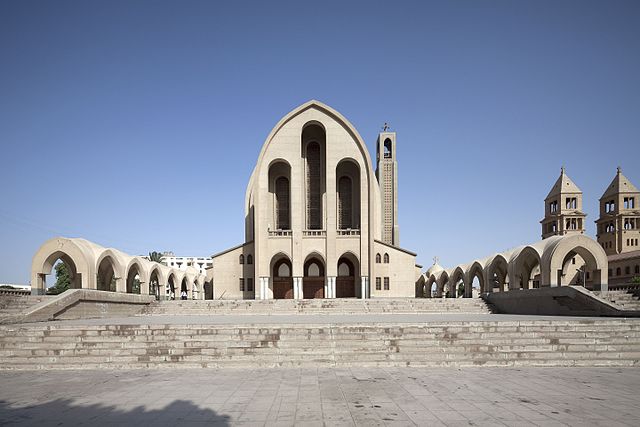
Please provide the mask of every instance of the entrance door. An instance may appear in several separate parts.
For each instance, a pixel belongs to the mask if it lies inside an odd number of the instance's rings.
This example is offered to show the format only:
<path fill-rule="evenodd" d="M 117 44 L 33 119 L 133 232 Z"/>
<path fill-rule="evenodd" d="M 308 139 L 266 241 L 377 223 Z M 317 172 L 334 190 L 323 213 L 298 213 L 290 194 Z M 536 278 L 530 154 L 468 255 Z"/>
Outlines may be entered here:
<path fill-rule="evenodd" d="M 303 280 L 303 299 L 311 299 L 324 298 L 324 287 L 325 277 L 305 277 Z"/>
<path fill-rule="evenodd" d="M 352 298 L 356 297 L 355 288 L 355 278 L 352 276 L 348 277 L 336 277 L 336 298 Z"/>
<path fill-rule="evenodd" d="M 293 299 L 293 281 L 291 277 L 287 278 L 273 277 L 273 299 Z"/>

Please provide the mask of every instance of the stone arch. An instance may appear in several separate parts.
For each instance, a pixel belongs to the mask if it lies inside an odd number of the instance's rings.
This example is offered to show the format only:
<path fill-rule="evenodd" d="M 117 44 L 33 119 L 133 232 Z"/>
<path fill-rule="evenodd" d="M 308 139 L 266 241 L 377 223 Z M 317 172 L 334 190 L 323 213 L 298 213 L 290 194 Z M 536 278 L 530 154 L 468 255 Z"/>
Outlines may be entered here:
<path fill-rule="evenodd" d="M 482 264 L 478 261 L 474 261 L 470 266 L 466 272 L 465 291 L 466 297 L 472 297 L 473 293 L 472 289 L 474 278 L 478 278 L 479 288 L 479 293 L 481 294 L 487 292 L 486 289 L 484 277 L 484 269 Z"/>
<path fill-rule="evenodd" d="M 438 298 L 446 296 L 445 289 L 445 285 L 447 285 L 449 281 L 449 273 L 446 271 L 442 271 L 439 276 L 437 280 L 437 296 Z"/>
<path fill-rule="evenodd" d="M 461 280 L 465 290 L 462 294 L 466 293 L 467 285 L 466 280 L 465 269 L 461 266 L 457 266 L 453 271 L 450 276 L 449 280 L 450 284 L 449 288 L 451 293 L 451 296 L 455 298 L 458 294 L 458 285 Z"/>
<path fill-rule="evenodd" d="M 323 256 L 317 252 L 312 252 L 306 256 L 303 266 L 303 298 L 325 298 L 325 288 L 326 262 Z"/>
<path fill-rule="evenodd" d="M 550 243 L 545 248 L 541 258 L 541 280 L 543 286 L 560 286 L 564 284 L 562 274 L 563 266 L 568 257 L 579 255 L 584 261 L 587 267 L 587 271 L 591 271 L 592 280 L 599 290 L 601 285 L 604 291 L 608 288 L 608 260 L 606 254 L 600 245 L 592 239 L 583 235 L 567 235 Z"/>
<path fill-rule="evenodd" d="M 314 120 L 306 123 L 302 126 L 301 135 L 301 151 L 304 162 L 304 171 L 303 178 L 304 182 L 305 212 L 305 228 L 311 230 L 321 230 L 325 228 L 324 220 L 326 207 L 323 200 L 327 190 L 326 185 L 327 174 L 326 169 L 326 130 L 323 124 Z"/>
<path fill-rule="evenodd" d="M 496 288 L 501 292 L 504 291 L 509 282 L 508 267 L 509 266 L 507 258 L 501 254 L 496 254 L 487 262 L 485 270 L 485 280 L 486 288 L 485 292 L 494 292 Z"/>
<path fill-rule="evenodd" d="M 121 254 L 117 251 L 113 249 L 106 249 L 101 252 L 96 261 L 96 282 L 98 290 L 120 292 L 126 292 L 126 286 L 125 282 L 126 278 L 124 270 L 126 264 L 122 258 Z"/>
<path fill-rule="evenodd" d="M 157 299 L 162 299 L 166 293 L 166 286 L 167 286 L 163 271 L 159 264 L 153 262 L 149 268 L 148 281 L 149 293 L 156 295 Z"/>
<path fill-rule="evenodd" d="M 427 298 L 431 298 L 435 296 L 437 297 L 438 288 L 436 275 L 435 277 L 433 274 L 426 278 L 426 282 L 425 286 L 426 292 L 425 294 Z M 435 285 L 435 289 L 433 289 L 434 284 Z"/>
<path fill-rule="evenodd" d="M 270 163 L 268 171 L 268 188 L 270 195 L 271 224 L 275 230 L 291 230 L 291 166 L 288 161 L 279 158 Z"/>
<path fill-rule="evenodd" d="M 509 290 L 518 289 L 531 289 L 539 286 L 539 280 L 534 279 L 539 275 L 541 267 L 541 255 L 538 249 L 531 245 L 527 245 L 516 250 L 509 261 L 509 269 L 508 274 L 510 279 L 509 286 Z"/>
<path fill-rule="evenodd" d="M 415 289 L 415 297 L 418 298 L 425 298 L 427 293 L 425 285 L 426 285 L 426 279 L 424 274 L 421 274 L 417 281 L 416 280 Z"/>
<path fill-rule="evenodd" d="M 32 294 L 36 295 L 46 293 L 46 276 L 52 273 L 53 265 L 60 259 L 70 267 L 71 283 L 71 288 L 95 289 L 95 263 L 93 253 L 75 239 L 71 239 L 59 237 L 46 241 L 36 252 L 32 260 L 31 273 Z"/>
<path fill-rule="evenodd" d="M 337 265 L 336 290 L 335 298 L 353 298 L 357 296 L 358 292 L 358 286 L 360 279 L 360 263 L 358 257 L 350 251 L 347 251 L 338 258 Z"/>
<path fill-rule="evenodd" d="M 124 275 L 126 287 L 126 293 L 137 293 L 145 295 L 149 294 L 149 289 L 148 262 L 139 257 L 132 257 L 126 266 Z M 134 292 L 135 275 L 139 275 L 139 286 L 136 292 Z"/>
<path fill-rule="evenodd" d="M 177 293 L 179 294 L 180 285 L 181 281 L 181 277 L 177 274 L 177 270 L 171 269 L 168 275 L 167 274 L 167 279 L 166 286 L 169 293 L 169 298 L 175 299 Z"/>
<path fill-rule="evenodd" d="M 293 299 L 295 295 L 293 283 L 293 268 L 290 256 L 283 252 L 279 252 L 273 256 L 270 262 L 270 267 L 273 296 L 274 299 Z"/>
<path fill-rule="evenodd" d="M 343 230 L 360 228 L 361 206 L 361 190 L 360 167 L 354 159 L 350 158 L 343 158 L 338 163 L 336 167 L 336 216 L 338 228 Z"/>

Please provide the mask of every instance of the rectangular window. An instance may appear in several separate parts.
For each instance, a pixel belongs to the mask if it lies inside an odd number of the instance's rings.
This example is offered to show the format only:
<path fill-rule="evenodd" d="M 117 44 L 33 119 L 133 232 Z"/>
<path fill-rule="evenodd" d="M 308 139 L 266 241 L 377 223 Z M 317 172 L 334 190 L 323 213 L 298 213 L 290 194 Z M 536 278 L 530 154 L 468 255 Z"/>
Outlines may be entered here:
<path fill-rule="evenodd" d="M 389 290 L 389 277 L 384 277 L 384 290 Z"/>
<path fill-rule="evenodd" d="M 253 292 L 254 288 L 253 287 L 253 278 L 247 278 L 247 291 L 252 292 Z"/>
<path fill-rule="evenodd" d="M 239 288 L 241 292 L 244 292 L 245 289 L 244 284 L 244 278 L 240 278 L 239 281 Z"/>
<path fill-rule="evenodd" d="M 376 285 L 375 283 L 376 290 L 381 290 L 381 279 L 380 277 L 376 277 Z"/>

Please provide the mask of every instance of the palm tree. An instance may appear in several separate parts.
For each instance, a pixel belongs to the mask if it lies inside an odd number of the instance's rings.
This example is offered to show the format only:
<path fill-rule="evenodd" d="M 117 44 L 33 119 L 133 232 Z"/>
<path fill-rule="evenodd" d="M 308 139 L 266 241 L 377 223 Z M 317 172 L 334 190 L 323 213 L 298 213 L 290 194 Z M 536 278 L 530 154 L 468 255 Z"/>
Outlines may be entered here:
<path fill-rule="evenodd" d="M 160 252 L 152 251 L 154 252 L 149 252 L 149 260 L 153 262 L 161 263 L 162 259 L 162 255 Z"/>

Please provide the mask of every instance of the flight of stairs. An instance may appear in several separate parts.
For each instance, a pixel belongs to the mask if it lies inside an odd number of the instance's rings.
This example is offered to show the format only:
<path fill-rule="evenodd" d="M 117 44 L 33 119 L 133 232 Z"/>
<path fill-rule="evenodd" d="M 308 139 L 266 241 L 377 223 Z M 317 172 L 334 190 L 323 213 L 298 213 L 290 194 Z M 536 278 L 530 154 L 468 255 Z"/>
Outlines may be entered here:
<path fill-rule="evenodd" d="M 20 296 L 0 295 L 0 323 L 5 323 L 12 322 L 20 317 L 20 315 L 28 309 L 38 304 L 48 298 L 53 298 L 50 296 Z"/>
<path fill-rule="evenodd" d="M 634 293 L 623 290 L 618 290 L 614 291 L 609 291 L 603 294 L 598 294 L 599 297 L 604 299 L 610 302 L 618 307 L 623 310 L 640 310 L 640 298 L 634 295 Z"/>
<path fill-rule="evenodd" d="M 392 313 L 396 314 L 419 313 L 491 313 L 489 306 L 481 298 L 435 299 L 428 299 L 337 299 L 277 300 L 182 300 L 156 302 L 147 307 L 141 315 L 202 315 L 225 314 L 375 314 Z"/>
<path fill-rule="evenodd" d="M 640 319 L 572 319 L 559 320 L 436 322 L 417 324 L 271 324 L 266 326 L 176 324 L 106 325 L 51 323 L 0 326 L 0 369 L 173 368 L 339 367 L 358 366 L 368 367 L 407 366 L 425 367 L 444 366 L 640 366 Z"/>

